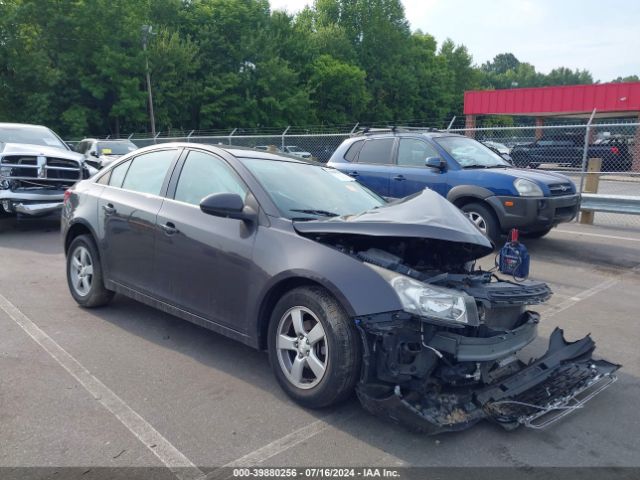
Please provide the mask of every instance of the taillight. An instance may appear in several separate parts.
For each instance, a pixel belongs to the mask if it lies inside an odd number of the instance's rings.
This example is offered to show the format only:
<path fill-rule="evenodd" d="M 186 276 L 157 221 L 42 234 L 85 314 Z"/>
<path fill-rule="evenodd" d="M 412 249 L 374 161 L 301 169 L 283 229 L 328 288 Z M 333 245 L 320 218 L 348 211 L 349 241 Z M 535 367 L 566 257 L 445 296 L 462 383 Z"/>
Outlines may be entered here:
<path fill-rule="evenodd" d="M 72 190 L 68 189 L 64 192 L 63 201 L 63 203 L 66 203 L 70 197 L 71 195 L 71 191 Z"/>
<path fill-rule="evenodd" d="M 612 146 L 610 150 L 612 154 L 617 155 L 619 154 L 619 148 L 615 146 Z"/>

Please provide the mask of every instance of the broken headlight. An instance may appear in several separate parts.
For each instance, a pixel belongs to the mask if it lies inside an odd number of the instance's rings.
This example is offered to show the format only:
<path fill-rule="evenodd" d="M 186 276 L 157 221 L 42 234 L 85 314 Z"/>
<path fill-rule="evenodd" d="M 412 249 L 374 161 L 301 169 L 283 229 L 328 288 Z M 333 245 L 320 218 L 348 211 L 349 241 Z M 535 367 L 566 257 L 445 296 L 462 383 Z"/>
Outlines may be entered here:
<path fill-rule="evenodd" d="M 474 298 L 460 291 L 427 284 L 389 270 L 375 266 L 369 265 L 388 281 L 400 299 L 404 311 L 427 319 L 435 323 L 459 326 L 479 326 L 479 319 L 476 304 Z"/>

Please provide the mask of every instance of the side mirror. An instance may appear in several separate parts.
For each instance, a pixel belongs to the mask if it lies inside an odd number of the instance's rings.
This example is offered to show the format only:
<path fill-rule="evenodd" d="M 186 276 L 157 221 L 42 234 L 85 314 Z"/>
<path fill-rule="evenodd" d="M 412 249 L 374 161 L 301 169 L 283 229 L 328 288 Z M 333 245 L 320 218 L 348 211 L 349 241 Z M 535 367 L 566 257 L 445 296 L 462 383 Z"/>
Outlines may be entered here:
<path fill-rule="evenodd" d="M 425 165 L 430 168 L 439 169 L 437 170 L 444 171 L 446 168 L 446 162 L 442 159 L 439 157 L 428 157 L 425 161 Z"/>
<path fill-rule="evenodd" d="M 244 201 L 240 195 L 232 193 L 216 193 L 205 197 L 199 204 L 201 211 L 207 214 L 215 216 L 250 221 L 254 221 L 258 214 L 250 207 L 245 205 Z"/>
<path fill-rule="evenodd" d="M 89 154 L 94 157 L 99 158 L 99 153 L 96 151 L 90 151 Z"/>

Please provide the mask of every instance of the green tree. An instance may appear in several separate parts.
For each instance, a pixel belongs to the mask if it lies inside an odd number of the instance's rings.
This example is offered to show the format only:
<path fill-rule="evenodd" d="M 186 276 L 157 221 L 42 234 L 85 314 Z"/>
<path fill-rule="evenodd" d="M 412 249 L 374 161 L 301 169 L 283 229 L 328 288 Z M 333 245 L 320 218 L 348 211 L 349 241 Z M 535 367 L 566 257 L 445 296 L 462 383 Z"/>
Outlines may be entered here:
<path fill-rule="evenodd" d="M 358 67 L 336 59 L 324 53 L 313 63 L 313 73 L 309 81 L 310 95 L 317 114 L 318 120 L 324 124 L 341 124 L 358 121 L 367 109 L 370 98 L 366 87 L 365 72 Z"/>

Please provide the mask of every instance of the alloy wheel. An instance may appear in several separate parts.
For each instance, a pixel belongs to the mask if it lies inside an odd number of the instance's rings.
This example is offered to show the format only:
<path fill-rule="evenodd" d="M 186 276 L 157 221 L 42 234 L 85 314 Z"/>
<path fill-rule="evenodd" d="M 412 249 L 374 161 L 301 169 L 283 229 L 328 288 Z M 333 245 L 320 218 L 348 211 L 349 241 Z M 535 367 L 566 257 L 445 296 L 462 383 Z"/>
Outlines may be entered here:
<path fill-rule="evenodd" d="M 90 252 L 86 247 L 79 245 L 73 252 L 71 256 L 70 274 L 72 285 L 78 295 L 85 296 L 90 292 L 93 279 L 93 261 Z"/>
<path fill-rule="evenodd" d="M 328 357 L 328 344 L 325 331 L 318 317 L 306 307 L 296 306 L 286 311 L 279 321 L 277 330 L 276 345 L 278 362 L 287 379 L 296 387 L 302 389 L 310 389 L 317 385 L 324 377 L 327 369 Z"/>
<path fill-rule="evenodd" d="M 466 212 L 467 216 L 476 226 L 483 234 L 487 235 L 487 224 L 485 220 L 481 215 L 476 212 Z"/>

